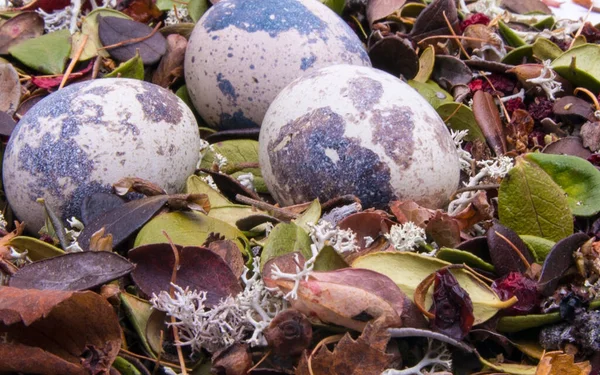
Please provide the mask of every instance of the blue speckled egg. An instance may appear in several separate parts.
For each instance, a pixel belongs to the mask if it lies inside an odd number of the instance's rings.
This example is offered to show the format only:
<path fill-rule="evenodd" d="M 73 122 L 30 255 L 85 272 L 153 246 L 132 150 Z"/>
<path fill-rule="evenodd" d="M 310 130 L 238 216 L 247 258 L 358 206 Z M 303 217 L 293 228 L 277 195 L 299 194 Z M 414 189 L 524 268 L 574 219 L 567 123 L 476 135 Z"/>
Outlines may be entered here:
<path fill-rule="evenodd" d="M 80 205 L 85 197 L 97 192 L 109 192 L 112 184 L 124 177 L 138 177 L 152 181 L 171 193 L 178 192 L 183 186 L 187 177 L 194 172 L 201 145 L 198 127 L 190 108 L 171 92 L 151 83 L 127 79 L 98 79 L 71 85 L 48 96 L 31 108 L 21 120 L 12 134 L 4 155 L 3 180 L 6 196 L 17 217 L 32 231 L 40 230 L 45 216 L 42 207 L 35 199 L 43 198 L 57 214 L 65 218 L 73 216 L 80 217 Z"/>
<path fill-rule="evenodd" d="M 316 0 L 223 0 L 211 7 L 197 23 L 190 38 L 185 57 L 185 79 L 192 102 L 208 125 L 225 130 L 229 129 L 259 127 L 268 107 L 279 91 L 294 79 L 321 67 L 338 64 L 370 66 L 370 61 L 362 44 L 350 27 L 329 8 Z"/>
<path fill-rule="evenodd" d="M 449 200 L 450 196 L 458 186 L 460 171 L 459 159 L 448 129 L 441 118 L 425 99 L 407 84 L 387 73 L 373 68 L 345 65 L 321 68 L 294 81 L 281 91 L 268 109 L 260 130 L 259 145 L 259 160 L 263 177 L 270 192 L 281 205 L 290 205 L 308 201 L 318 198 L 323 201 L 345 194 L 353 194 L 360 198 L 363 207 L 387 208 L 391 200 L 411 200 L 430 208 L 442 208 Z"/>

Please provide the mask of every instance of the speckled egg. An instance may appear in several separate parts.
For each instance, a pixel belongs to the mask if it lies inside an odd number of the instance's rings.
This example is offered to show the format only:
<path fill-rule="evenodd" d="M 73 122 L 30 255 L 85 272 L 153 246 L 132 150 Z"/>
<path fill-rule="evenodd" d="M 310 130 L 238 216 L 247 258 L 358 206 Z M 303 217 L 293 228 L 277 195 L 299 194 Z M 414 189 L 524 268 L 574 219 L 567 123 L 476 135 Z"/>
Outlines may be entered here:
<path fill-rule="evenodd" d="M 345 194 L 353 194 L 359 197 L 364 207 L 386 208 L 391 200 L 413 200 L 426 207 L 439 208 L 448 202 L 451 194 L 458 186 L 460 169 L 458 156 L 448 129 L 438 114 L 416 91 L 396 77 L 373 68 L 344 65 L 323 68 L 293 81 L 277 96 L 266 113 L 260 132 L 259 159 L 264 180 L 275 199 L 282 205 L 296 204 L 318 198 L 323 201 Z"/>
<path fill-rule="evenodd" d="M 3 179 L 6 196 L 17 217 L 31 230 L 38 230 L 43 224 L 44 216 L 43 209 L 36 199 L 44 198 L 57 214 L 65 218 L 73 216 L 80 217 L 80 205 L 85 197 L 94 193 L 111 191 L 111 185 L 124 177 L 138 177 L 152 181 L 171 193 L 178 192 L 188 176 L 194 172 L 200 149 L 200 138 L 197 124 L 189 107 L 171 92 L 151 83 L 127 79 L 98 79 L 70 85 L 46 97 L 27 112 L 13 132 L 4 154 Z"/>
<path fill-rule="evenodd" d="M 316 0 L 223 0 L 211 7 L 197 23 L 190 38 L 185 57 L 185 79 L 191 99 L 199 113 L 209 126 L 225 130 L 230 129 L 259 127 L 268 107 L 279 91 L 294 79 L 318 68 L 336 64 L 346 64 L 370 66 L 370 61 L 362 44 L 350 27 L 329 8 Z"/>

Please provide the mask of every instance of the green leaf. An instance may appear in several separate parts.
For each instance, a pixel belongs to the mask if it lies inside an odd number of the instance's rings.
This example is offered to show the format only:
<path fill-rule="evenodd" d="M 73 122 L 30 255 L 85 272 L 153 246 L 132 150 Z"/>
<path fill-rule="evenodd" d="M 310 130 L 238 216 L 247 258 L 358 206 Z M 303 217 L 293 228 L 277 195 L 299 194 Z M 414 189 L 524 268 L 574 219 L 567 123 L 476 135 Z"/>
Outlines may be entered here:
<path fill-rule="evenodd" d="M 443 104 L 450 103 L 454 103 L 453 98 L 451 94 L 444 90 L 435 82 L 430 80 L 425 83 L 413 80 L 409 80 L 408 84 L 427 100 L 432 107 L 436 108 Z"/>
<path fill-rule="evenodd" d="M 513 30 L 503 22 L 500 21 L 498 22 L 500 34 L 510 47 L 518 47 L 525 46 L 526 42 L 516 34 L 514 30 Z"/>
<path fill-rule="evenodd" d="M 188 5 L 188 10 L 190 17 L 194 22 L 198 22 L 198 21 L 207 10 L 209 8 L 209 4 L 208 0 L 189 0 Z"/>
<path fill-rule="evenodd" d="M 316 224 L 321 216 L 321 206 L 318 199 L 315 199 L 311 204 L 307 210 L 303 212 L 301 216 L 294 220 L 293 222 L 304 229 L 308 233 L 310 232 L 310 228 L 309 224 Z"/>
<path fill-rule="evenodd" d="M 437 258 L 453 264 L 465 264 L 473 268 L 477 268 L 485 271 L 494 272 L 494 266 L 478 257 L 472 253 L 467 251 L 443 247 L 435 254 Z"/>
<path fill-rule="evenodd" d="M 505 64 L 516 65 L 523 64 L 524 62 L 528 62 L 532 60 L 533 56 L 533 49 L 531 45 L 527 44 L 516 48 L 511 51 L 504 56 L 501 62 Z"/>
<path fill-rule="evenodd" d="M 143 62 L 139 54 L 139 51 L 136 51 L 136 55 L 129 60 L 122 63 L 114 70 L 110 73 L 104 76 L 107 78 L 130 78 L 140 80 L 144 80 L 144 67 Z"/>
<path fill-rule="evenodd" d="M 503 180 L 500 186 L 498 196 L 498 214 L 501 223 L 510 228 L 520 235 L 533 235 L 555 241 L 562 239 L 573 233 L 573 223 L 571 211 L 567 200 L 562 189 L 537 165 L 529 162 L 523 156 L 516 159 L 516 164 Z"/>
<path fill-rule="evenodd" d="M 168 241 L 163 234 L 163 231 L 167 233 L 175 244 L 183 246 L 200 246 L 203 244 L 210 233 L 217 233 L 223 236 L 227 239 L 233 240 L 240 249 L 240 251 L 245 252 L 245 237 L 241 231 L 231 225 L 219 220 L 197 212 L 171 212 L 156 216 L 143 226 L 136 238 L 134 245 L 136 247 L 143 245 L 157 243 L 167 243 Z"/>
<path fill-rule="evenodd" d="M 207 216 L 218 219 L 231 225 L 236 227 L 236 222 L 241 219 L 251 216 L 259 214 L 263 214 L 265 212 L 257 210 L 250 206 L 244 205 L 231 204 L 231 205 L 212 208 Z"/>
<path fill-rule="evenodd" d="M 186 181 L 186 185 L 184 191 L 185 194 L 205 194 L 208 196 L 211 206 L 211 210 L 220 207 L 225 206 L 229 206 L 234 204 L 216 190 L 212 188 L 198 176 L 192 174 Z"/>
<path fill-rule="evenodd" d="M 131 20 L 132 18 L 125 14 L 116 10 L 108 8 L 100 8 L 92 11 L 84 17 L 81 28 L 81 32 L 76 32 L 72 38 L 72 52 L 73 54 L 80 49 L 84 41 L 84 35 L 88 36 L 85 46 L 81 55 L 78 61 L 84 61 L 99 55 L 103 57 L 109 57 L 108 52 L 102 48 L 103 46 L 99 39 L 98 32 L 98 15 L 105 17 L 117 17 Z M 75 58 L 72 54 L 70 58 Z"/>
<path fill-rule="evenodd" d="M 535 375 L 537 371 L 537 366 L 521 364 L 511 363 L 493 363 L 481 357 L 479 357 L 480 362 L 485 366 L 497 371 L 514 375 Z"/>
<path fill-rule="evenodd" d="M 344 260 L 335 250 L 332 246 L 325 246 L 319 253 L 315 260 L 314 271 L 331 271 L 348 267 L 348 264 Z"/>
<path fill-rule="evenodd" d="M 442 260 L 410 252 L 378 252 L 359 257 L 352 264 L 352 268 L 365 268 L 385 275 L 391 278 L 406 295 L 413 301 L 416 287 L 428 276 L 441 268 L 451 264 Z M 471 272 L 461 269 L 454 269 L 450 271 L 455 276 L 461 287 L 467 291 L 473 303 L 474 324 L 480 324 L 492 318 L 500 309 L 510 306 L 507 302 L 501 301 L 492 289 Z M 432 290 L 429 289 L 425 305 L 430 307 L 432 299 Z"/>
<path fill-rule="evenodd" d="M 417 74 L 414 78 L 414 81 L 425 83 L 429 80 L 434 68 L 435 60 L 435 50 L 433 46 L 429 45 L 421 54 L 419 58 L 419 70 Z"/>
<path fill-rule="evenodd" d="M 136 332 L 139 339 L 140 338 L 146 352 L 151 354 L 154 358 L 154 353 L 149 344 L 146 337 L 147 325 L 153 310 L 152 305 L 147 301 L 122 291 L 120 294 L 120 299 L 123 305 L 125 314 Z"/>
<path fill-rule="evenodd" d="M 300 252 L 307 260 L 313 255 L 309 247 L 312 243 L 309 236 L 306 231 L 299 226 L 292 223 L 281 223 L 276 225 L 270 233 L 261 254 L 261 269 L 272 258 L 294 252 Z"/>
<path fill-rule="evenodd" d="M 539 21 L 532 26 L 535 28 L 541 30 L 548 29 L 552 29 L 552 28 L 556 22 L 555 18 L 552 16 L 550 16 L 546 18 Z M 537 38 L 540 39 L 546 39 L 544 38 Z"/>
<path fill-rule="evenodd" d="M 577 216 L 583 216 L 587 217 L 596 215 L 600 210 L 600 171 L 587 161 L 579 157 L 568 155 L 563 155 L 536 153 L 531 153 L 526 155 L 527 159 L 535 163 L 548 174 L 553 181 L 560 186 L 567 196 L 567 200 L 573 214 Z"/>
<path fill-rule="evenodd" d="M 562 49 L 554 43 L 548 39 L 544 38 L 539 38 L 533 43 L 532 48 L 533 54 L 537 57 L 542 60 L 554 60 L 563 53 Z"/>
<path fill-rule="evenodd" d="M 142 375 L 142 373 L 133 365 L 129 362 L 123 358 L 119 356 L 117 356 L 113 362 L 112 365 L 121 375 Z"/>
<path fill-rule="evenodd" d="M 331 9 L 339 15 L 341 15 L 345 5 L 345 0 L 318 0 L 320 1 Z"/>
<path fill-rule="evenodd" d="M 535 236 L 527 235 L 521 235 L 520 237 L 530 250 L 535 257 L 537 262 L 542 263 L 551 250 L 554 246 L 555 242 L 547 239 Z"/>
<path fill-rule="evenodd" d="M 544 325 L 556 323 L 562 320 L 559 312 L 552 312 L 554 313 L 542 314 L 535 314 L 516 316 L 506 316 L 499 319 L 496 329 L 500 332 L 510 333 L 517 332 L 531 328 L 539 327 Z"/>
<path fill-rule="evenodd" d="M 552 66 L 553 70 L 566 79 L 576 87 L 584 87 L 596 92 L 600 91 L 600 64 L 596 63 L 600 60 L 600 45 L 587 43 L 573 48 L 566 51 L 552 62 Z"/>
<path fill-rule="evenodd" d="M 65 65 L 71 50 L 71 36 L 69 30 L 61 30 L 30 39 L 22 42 L 9 48 L 9 53 L 14 57 L 27 66 L 37 71 L 47 74 L 52 74 L 57 75 L 63 73 Z"/>
<path fill-rule="evenodd" d="M 473 141 L 477 138 L 485 143 L 485 138 L 479 126 L 476 121 L 472 109 L 461 103 L 452 102 L 450 103 L 444 103 L 437 107 L 436 110 L 440 116 L 444 120 L 448 119 L 447 124 L 449 127 L 455 131 L 464 130 L 468 130 L 468 135 L 464 138 L 468 141 Z M 457 111 L 457 106 L 459 107 Z"/>
<path fill-rule="evenodd" d="M 64 251 L 48 243 L 32 237 L 22 236 L 13 237 L 9 242 L 9 246 L 13 247 L 20 252 L 27 251 L 27 256 L 33 261 L 37 261 L 65 254 Z"/>

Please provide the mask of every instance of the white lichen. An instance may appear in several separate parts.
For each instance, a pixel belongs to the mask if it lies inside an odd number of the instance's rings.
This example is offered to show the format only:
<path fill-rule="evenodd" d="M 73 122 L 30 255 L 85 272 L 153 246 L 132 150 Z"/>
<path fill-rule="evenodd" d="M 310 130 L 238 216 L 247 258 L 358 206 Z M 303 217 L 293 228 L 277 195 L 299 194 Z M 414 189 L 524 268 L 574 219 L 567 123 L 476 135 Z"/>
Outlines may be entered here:
<path fill-rule="evenodd" d="M 56 10 L 52 13 L 48 13 L 41 9 L 37 9 L 36 11 L 43 18 L 46 32 L 52 32 L 60 30 L 68 29 L 72 35 L 79 30 L 79 25 L 83 17 L 82 10 L 83 1 L 79 0 L 71 0 L 71 4 L 60 10 Z M 92 6 L 92 10 L 100 8 L 114 8 L 116 5 L 116 0 L 102 0 L 101 5 L 97 5 L 95 0 L 89 1 Z"/>
<path fill-rule="evenodd" d="M 543 68 L 541 71 L 539 76 L 534 78 L 528 79 L 526 81 L 534 84 L 540 88 L 544 91 L 548 99 L 555 100 L 554 94 L 562 91 L 562 84 L 556 80 L 557 74 L 551 69 L 551 60 L 549 59 L 543 61 Z"/>
<path fill-rule="evenodd" d="M 210 144 L 205 140 L 204 139 L 200 139 L 199 157 L 198 161 L 196 165 L 196 169 L 200 169 L 201 168 L 201 164 L 207 152 L 210 148 Z"/>
<path fill-rule="evenodd" d="M 167 12 L 166 17 L 164 21 L 165 26 L 169 26 L 181 23 L 192 23 L 194 22 L 190 16 L 187 6 L 184 4 L 180 4 Z"/>
<path fill-rule="evenodd" d="M 71 229 L 64 228 L 65 230 L 65 238 L 69 241 L 69 245 L 64 249 L 66 253 L 77 252 L 81 252 L 84 250 L 80 246 L 77 240 L 84 228 L 84 224 L 75 217 L 71 217 L 70 219 L 66 219 Z"/>
<path fill-rule="evenodd" d="M 254 185 L 254 177 L 253 173 L 250 172 L 238 175 L 237 179 L 240 184 L 249 190 L 256 192 L 256 189 Z"/>
<path fill-rule="evenodd" d="M 267 289 L 258 272 L 260 265 L 258 256 L 254 261 L 254 274 L 248 279 L 249 269 L 245 267 L 242 279 L 245 285 L 244 290 L 234 297 L 230 296 L 219 302 L 216 306 L 209 308 L 205 305 L 207 292 L 185 289 L 173 284 L 174 292 L 172 298 L 167 291 L 162 291 L 157 295 L 153 295 L 151 302 L 154 308 L 165 312 L 176 319 L 175 323 L 168 323 L 178 328 L 180 339 L 179 345 L 192 347 L 193 352 L 198 352 L 203 348 L 211 352 L 222 349 L 237 342 L 245 342 L 252 346 L 259 345 L 266 345 L 263 332 L 278 313 L 286 308 L 285 301 L 275 296 Z"/>
<path fill-rule="evenodd" d="M 400 370 L 394 369 L 387 369 L 380 375 L 420 375 L 433 374 L 439 372 L 452 372 L 452 357 L 450 352 L 445 344 L 435 340 L 429 339 L 427 351 L 425 355 L 415 366 Z"/>
<path fill-rule="evenodd" d="M 403 224 L 397 224 L 392 226 L 389 233 L 385 234 L 385 236 L 391 243 L 395 250 L 400 251 L 412 251 L 420 245 L 426 243 L 426 234 L 424 229 L 416 225 L 414 222 L 409 221 Z"/>
<path fill-rule="evenodd" d="M 462 148 L 462 146 L 464 139 L 468 134 L 468 130 L 463 130 L 455 131 L 451 129 L 451 136 L 454 143 L 459 160 L 461 170 L 468 172 L 471 172 L 474 161 L 471 154 L 467 151 Z"/>

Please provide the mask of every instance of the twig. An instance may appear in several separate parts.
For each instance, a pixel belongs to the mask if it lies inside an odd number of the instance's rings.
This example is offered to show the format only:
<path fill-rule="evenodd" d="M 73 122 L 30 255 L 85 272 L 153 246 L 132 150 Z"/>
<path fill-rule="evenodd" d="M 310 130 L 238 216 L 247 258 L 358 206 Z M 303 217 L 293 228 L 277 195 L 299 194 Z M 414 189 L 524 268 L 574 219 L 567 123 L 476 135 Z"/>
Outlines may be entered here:
<path fill-rule="evenodd" d="M 162 23 L 163 22 L 159 22 L 154 28 L 151 33 L 145 36 L 126 40 L 110 45 L 99 48 L 97 49 L 100 50 L 105 50 L 120 47 L 125 45 L 130 44 L 141 42 L 148 39 L 154 35 L 159 29 Z"/>
<path fill-rule="evenodd" d="M 254 366 L 247 371 L 247 373 L 250 373 L 255 369 L 263 362 L 267 359 L 270 354 L 271 354 L 272 350 L 269 350 Z"/>
<path fill-rule="evenodd" d="M 176 279 L 177 271 L 179 267 L 180 263 L 179 252 L 171 239 L 165 231 L 162 231 L 163 234 L 167 239 L 170 245 L 174 255 L 174 262 L 169 291 L 170 297 L 174 299 L 174 292 L 175 290 L 173 285 L 176 283 Z M 176 321 L 175 317 L 171 315 L 171 320 L 173 331 L 173 335 L 175 340 L 178 356 L 179 361 L 181 366 L 182 375 L 187 375 L 187 370 L 185 366 L 185 361 L 183 357 L 182 349 L 180 343 L 179 333 L 176 324 L 175 326 Z"/>
<path fill-rule="evenodd" d="M 442 12 L 443 16 L 448 28 L 453 36 L 455 37 L 457 36 L 449 20 L 446 15 L 445 11 Z M 470 56 L 460 41 L 456 39 L 454 39 L 465 56 L 469 59 L 471 58 Z"/>
<path fill-rule="evenodd" d="M 392 338 L 419 337 L 424 337 L 437 340 L 454 346 L 463 350 L 469 353 L 473 353 L 474 349 L 462 342 L 456 340 L 446 335 L 428 330 L 421 329 L 415 328 L 391 328 L 387 329 Z"/>
<path fill-rule="evenodd" d="M 588 19 L 591 12 L 594 7 L 593 3 L 591 4 L 585 16 L 582 20 L 582 24 L 581 25 L 577 31 L 571 42 L 569 46 L 569 49 L 573 48 L 573 46 L 577 38 L 581 33 L 585 24 L 587 19 Z"/>
<path fill-rule="evenodd" d="M 278 207 L 276 207 L 268 203 L 251 198 L 238 194 L 235 197 L 238 202 L 254 206 L 262 210 L 268 211 L 272 211 L 275 215 L 273 216 L 279 216 L 280 219 L 287 220 L 295 219 L 299 217 L 299 215 Z"/>
<path fill-rule="evenodd" d="M 150 361 L 157 363 L 159 359 L 156 359 L 138 354 L 122 348 L 119 351 L 124 353 L 133 357 Z M 180 369 L 180 365 L 163 361 L 161 363 L 170 367 L 172 367 Z"/>
<path fill-rule="evenodd" d="M 86 34 L 84 34 L 82 43 L 81 45 L 74 56 L 73 56 L 60 84 L 58 90 L 62 89 L 66 83 L 70 75 L 78 61 L 81 55 L 82 54 L 86 44 L 89 36 Z"/>
<path fill-rule="evenodd" d="M 152 375 L 156 375 L 156 373 L 158 370 L 159 369 L 162 357 L 163 349 L 162 351 L 163 346 L 164 334 L 164 330 L 161 329 L 160 332 L 160 342 L 159 340 L 160 345 L 159 346 L 161 349 L 158 354 L 152 374 Z"/>

